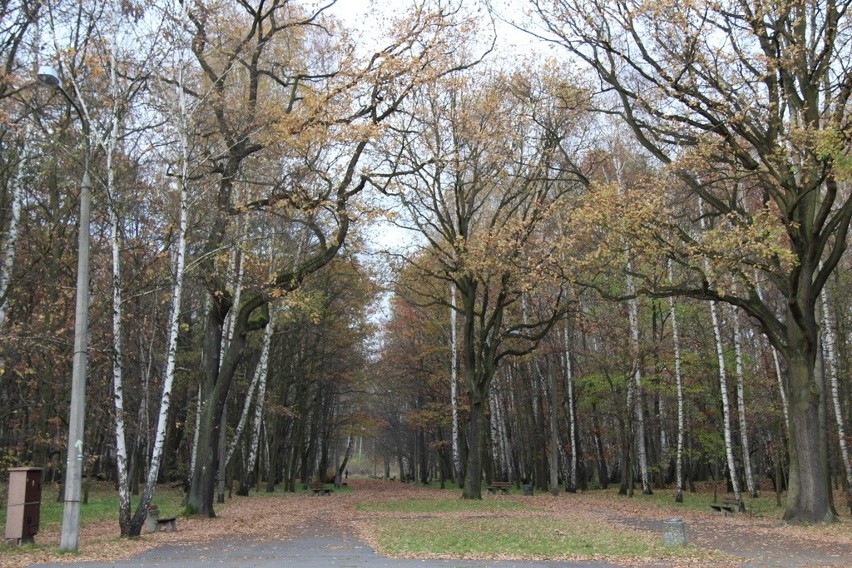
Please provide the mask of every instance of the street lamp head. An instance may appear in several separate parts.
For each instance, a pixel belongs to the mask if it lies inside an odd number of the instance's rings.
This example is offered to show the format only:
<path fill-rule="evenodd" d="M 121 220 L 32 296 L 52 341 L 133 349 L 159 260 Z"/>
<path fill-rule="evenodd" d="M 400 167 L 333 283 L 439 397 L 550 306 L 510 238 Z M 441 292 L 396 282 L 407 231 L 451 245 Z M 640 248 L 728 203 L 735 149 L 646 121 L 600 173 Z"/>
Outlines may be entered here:
<path fill-rule="evenodd" d="M 58 72 L 51 66 L 47 65 L 43 65 L 39 67 L 37 74 L 38 79 L 42 84 L 52 88 L 62 88 Z"/>

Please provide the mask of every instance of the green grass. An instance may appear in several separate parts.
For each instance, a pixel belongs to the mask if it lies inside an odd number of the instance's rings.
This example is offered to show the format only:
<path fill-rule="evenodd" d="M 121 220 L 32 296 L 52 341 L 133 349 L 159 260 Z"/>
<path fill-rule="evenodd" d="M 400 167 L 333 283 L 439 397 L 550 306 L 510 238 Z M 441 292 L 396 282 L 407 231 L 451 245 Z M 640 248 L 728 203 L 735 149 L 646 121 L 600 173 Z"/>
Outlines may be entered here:
<path fill-rule="evenodd" d="M 645 536 L 600 524 L 591 524 L 585 520 L 491 517 L 492 518 L 445 519 L 425 518 L 403 524 L 396 519 L 380 519 L 376 521 L 379 546 L 383 553 L 393 556 L 440 556 L 462 558 L 468 556 L 491 557 L 505 556 L 534 558 L 585 557 L 651 557 L 661 559 L 703 556 L 695 546 L 667 547 Z"/>
<path fill-rule="evenodd" d="M 714 502 L 713 492 L 703 492 L 695 493 L 683 492 L 683 503 L 675 502 L 676 491 L 671 489 L 655 490 L 652 495 L 644 495 L 639 491 L 634 492 L 633 501 L 646 503 L 652 506 L 669 509 L 674 512 L 678 510 L 710 512 L 709 505 Z M 756 500 L 743 493 L 743 499 L 748 513 L 754 516 L 771 518 L 780 515 L 786 502 L 786 493 L 782 497 L 782 508 L 777 507 L 775 494 L 771 492 L 762 492 Z M 631 499 L 617 494 L 617 489 L 609 489 L 605 491 L 594 491 L 596 495 L 605 495 L 609 498 L 617 500 Z M 721 490 L 717 494 L 716 500 L 720 502 L 726 497 L 734 496 Z"/>
<path fill-rule="evenodd" d="M 95 483 L 90 487 L 88 503 L 82 504 L 80 509 L 81 525 L 103 521 L 117 521 L 118 517 L 119 503 L 118 495 L 111 483 Z M 63 503 L 57 501 L 58 490 L 54 486 L 48 485 L 43 488 L 40 512 L 40 530 L 46 530 L 60 527 L 63 511 Z M 166 487 L 159 487 L 154 497 L 153 503 L 159 507 L 161 517 L 179 516 L 182 510 L 181 503 L 183 496 L 181 490 L 173 490 Z M 5 525 L 7 511 L 6 504 L 8 493 L 7 487 L 4 483 L 0 488 L 3 496 L 0 505 L 0 524 Z M 139 503 L 139 496 L 131 496 L 132 510 L 133 512 Z"/>
<path fill-rule="evenodd" d="M 357 510 L 364 512 L 387 512 L 410 513 L 441 513 L 479 511 L 484 512 L 522 509 L 526 507 L 522 502 L 507 500 L 464 500 L 456 498 L 423 498 L 421 499 L 410 499 L 373 503 L 358 503 Z"/>

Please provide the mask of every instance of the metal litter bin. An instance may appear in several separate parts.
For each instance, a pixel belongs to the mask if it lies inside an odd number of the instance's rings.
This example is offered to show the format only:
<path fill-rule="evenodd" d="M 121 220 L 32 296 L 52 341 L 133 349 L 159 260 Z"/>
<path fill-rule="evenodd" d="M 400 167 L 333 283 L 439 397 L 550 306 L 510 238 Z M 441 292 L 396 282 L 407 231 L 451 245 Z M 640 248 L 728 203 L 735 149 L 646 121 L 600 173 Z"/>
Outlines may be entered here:
<path fill-rule="evenodd" d="M 7 513 L 5 536 L 8 543 L 17 545 L 33 542 L 34 535 L 38 533 L 40 520 L 40 510 L 43 468 L 27 467 L 9 468 L 9 475 Z"/>

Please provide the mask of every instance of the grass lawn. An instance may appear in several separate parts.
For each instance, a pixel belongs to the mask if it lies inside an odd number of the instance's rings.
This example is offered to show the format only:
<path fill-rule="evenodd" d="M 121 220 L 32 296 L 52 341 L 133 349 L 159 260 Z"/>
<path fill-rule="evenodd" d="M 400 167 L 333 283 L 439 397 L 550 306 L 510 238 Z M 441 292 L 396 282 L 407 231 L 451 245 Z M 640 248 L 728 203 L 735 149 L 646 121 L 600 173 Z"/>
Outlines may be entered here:
<path fill-rule="evenodd" d="M 95 482 L 90 485 L 88 503 L 81 505 L 81 525 L 105 521 L 118 521 L 119 502 L 118 495 L 113 484 L 108 482 Z M 57 502 L 58 489 L 53 485 L 43 487 L 40 514 L 40 530 L 58 529 L 61 525 L 63 510 L 63 502 Z M 159 517 L 183 516 L 182 500 L 183 496 L 182 488 L 172 488 L 166 485 L 162 485 L 157 488 L 152 504 L 159 506 Z M 0 483 L 0 525 L 5 526 L 7 510 L 8 489 L 6 483 Z M 326 487 L 345 493 L 352 491 L 348 486 L 334 488 L 333 484 L 325 484 Z M 252 491 L 250 497 L 241 497 L 241 499 L 248 499 L 270 495 L 263 492 Z M 131 496 L 132 512 L 134 512 L 139 502 L 140 496 Z M 311 494 L 311 489 L 302 489 L 300 484 L 297 488 L 300 493 Z M 277 493 L 284 493 L 280 487 Z"/>
<path fill-rule="evenodd" d="M 90 485 L 88 503 L 81 504 L 80 512 L 81 520 L 81 525 L 103 521 L 113 520 L 117 522 L 119 506 L 118 494 L 111 483 L 103 482 L 95 482 Z M 57 502 L 58 489 L 53 486 L 45 486 L 42 492 L 40 514 L 40 530 L 56 529 L 60 528 L 63 512 L 63 502 Z M 161 517 L 179 516 L 182 509 L 181 503 L 183 495 L 181 491 L 160 486 L 155 494 L 153 503 L 159 507 Z M 0 523 L 5 527 L 8 490 L 5 483 L 0 486 L 1 495 L 0 500 Z M 139 502 L 139 496 L 131 496 L 132 510 L 134 511 Z"/>
<path fill-rule="evenodd" d="M 452 494 L 445 497 L 418 498 L 358 503 L 357 510 L 365 514 L 366 520 L 371 527 L 372 542 L 383 555 L 398 557 L 489 558 L 569 559 L 574 558 L 629 558 L 686 559 L 705 561 L 724 559 L 721 555 L 707 553 L 693 546 L 665 547 L 658 536 L 623 529 L 594 518 L 577 518 L 553 517 L 532 502 L 501 498 L 470 501 L 459 499 L 458 495 Z"/>
<path fill-rule="evenodd" d="M 364 512 L 428 513 L 443 513 L 476 511 L 487 512 L 522 509 L 526 506 L 519 501 L 502 500 L 498 501 L 492 500 L 466 501 L 454 496 L 443 498 L 421 498 L 365 503 L 357 503 L 357 510 Z"/>
<path fill-rule="evenodd" d="M 472 557 L 566 558 L 577 557 L 619 557 L 686 558 L 696 556 L 699 550 L 691 546 L 668 548 L 642 535 L 583 520 L 567 521 L 561 519 L 501 517 L 494 518 L 438 519 L 434 518 L 418 519 L 403 526 L 395 519 L 382 519 L 377 522 L 377 534 L 382 552 L 394 556 L 434 556 L 459 558 Z"/>
<path fill-rule="evenodd" d="M 673 512 L 680 510 L 705 512 L 710 510 L 709 505 L 714 502 L 714 494 L 710 492 L 683 493 L 683 503 L 675 502 L 676 491 L 672 489 L 654 490 L 652 495 L 644 495 L 639 491 L 634 492 L 634 496 L 630 498 L 619 494 L 617 489 L 595 490 L 593 493 L 614 500 L 622 500 L 632 499 L 647 506 L 653 506 Z M 753 499 L 745 493 L 742 494 L 747 514 L 762 518 L 780 518 L 786 504 L 786 492 L 782 497 L 781 507 L 776 506 L 776 495 L 771 492 L 760 492 L 758 498 Z M 733 494 L 725 493 L 724 489 L 720 489 L 717 493 L 715 498 L 719 503 L 726 497 L 732 497 Z"/>

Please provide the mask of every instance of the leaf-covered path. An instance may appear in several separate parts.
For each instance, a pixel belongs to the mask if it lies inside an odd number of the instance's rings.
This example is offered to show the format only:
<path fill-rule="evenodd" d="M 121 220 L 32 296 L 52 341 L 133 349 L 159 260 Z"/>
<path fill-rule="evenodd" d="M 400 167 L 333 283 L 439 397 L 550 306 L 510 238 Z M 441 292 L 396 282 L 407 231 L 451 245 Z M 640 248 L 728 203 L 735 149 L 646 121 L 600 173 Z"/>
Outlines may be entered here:
<path fill-rule="evenodd" d="M 352 480 L 353 491 L 337 492 L 329 496 L 264 494 L 230 500 L 215 519 L 179 519 L 177 533 L 156 533 L 133 541 L 117 540 L 117 527 L 110 524 L 83 528 L 79 556 L 61 555 L 42 547 L 28 554 L 0 559 L 0 567 L 63 565 L 72 562 L 87 562 L 89 566 L 150 566 L 167 564 L 185 566 L 297 566 L 313 568 L 322 566 L 417 567 L 528 567 L 643 565 L 673 565 L 649 559 L 598 559 L 598 563 L 574 559 L 547 562 L 533 559 L 525 561 L 502 558 L 455 560 L 389 559 L 376 555 L 372 547 L 376 545 L 375 520 L 388 517 L 417 530 L 418 518 L 450 517 L 463 521 L 464 517 L 483 513 L 380 513 L 359 511 L 356 504 L 448 495 L 444 492 L 396 483 Z M 824 527 L 790 527 L 743 515 L 723 517 L 708 512 L 678 511 L 676 515 L 686 522 L 689 541 L 703 549 L 715 549 L 731 555 L 731 561 L 713 561 L 714 566 L 852 566 L 852 528 L 847 515 L 840 524 Z M 650 540 L 660 540 L 663 521 L 673 516 L 672 510 L 637 498 L 613 500 L 593 493 L 577 494 L 495 497 L 523 501 L 530 506 L 500 511 L 499 516 L 511 516 L 521 527 L 525 518 L 542 518 L 594 522 L 602 520 L 621 531 L 632 532 Z M 55 534 L 43 533 L 37 539 L 41 544 L 59 540 Z"/>

